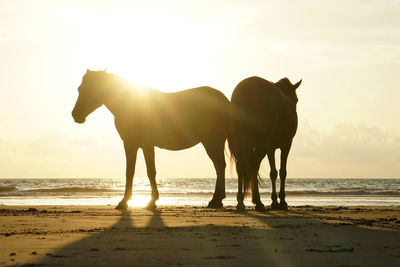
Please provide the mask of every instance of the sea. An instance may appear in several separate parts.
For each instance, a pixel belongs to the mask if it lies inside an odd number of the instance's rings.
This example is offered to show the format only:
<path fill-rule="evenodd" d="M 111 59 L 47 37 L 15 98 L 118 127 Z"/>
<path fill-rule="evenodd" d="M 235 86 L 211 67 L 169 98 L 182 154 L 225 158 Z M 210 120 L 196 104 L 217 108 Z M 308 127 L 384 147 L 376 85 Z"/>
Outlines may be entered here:
<path fill-rule="evenodd" d="M 123 196 L 125 184 L 125 179 L 121 178 L 54 178 L 50 179 L 38 178 L 14 179 L 0 178 L 0 205 L 116 205 Z M 300 178 L 287 178 L 286 183 L 286 200 L 290 206 L 302 206 L 306 205 L 319 206 L 400 206 L 400 179 L 347 179 L 343 178 L 331 179 L 314 178 L 310 179 Z M 215 186 L 215 178 L 157 178 L 158 187 L 160 194 L 160 198 L 157 202 L 157 206 L 206 206 L 212 197 Z M 144 207 L 150 199 L 151 189 L 147 178 L 134 177 L 133 196 L 128 205 L 136 207 Z M 236 206 L 237 179 L 226 178 L 226 197 L 223 201 L 225 206 Z M 268 206 L 271 201 L 271 184 L 269 179 L 264 179 L 260 190 L 263 203 Z M 244 200 L 246 205 L 251 206 L 251 195 Z M 276 186 L 279 191 L 279 178 Z"/>

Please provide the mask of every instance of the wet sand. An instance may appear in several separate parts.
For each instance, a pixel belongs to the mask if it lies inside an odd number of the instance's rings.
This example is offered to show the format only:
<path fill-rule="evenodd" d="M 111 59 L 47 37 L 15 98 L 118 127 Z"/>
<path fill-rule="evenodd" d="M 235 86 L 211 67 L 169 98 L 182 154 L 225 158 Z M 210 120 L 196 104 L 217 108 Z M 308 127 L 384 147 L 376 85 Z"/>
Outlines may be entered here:
<path fill-rule="evenodd" d="M 154 212 L 139 208 L 131 208 L 125 212 L 114 210 L 112 206 L 0 206 L 0 266 L 24 265 L 31 266 L 247 266 L 400 266 L 400 207 L 290 207 L 288 211 L 268 211 L 264 213 L 257 212 L 248 208 L 247 212 L 238 213 L 233 206 L 215 210 L 198 207 L 175 207 L 161 206 Z"/>

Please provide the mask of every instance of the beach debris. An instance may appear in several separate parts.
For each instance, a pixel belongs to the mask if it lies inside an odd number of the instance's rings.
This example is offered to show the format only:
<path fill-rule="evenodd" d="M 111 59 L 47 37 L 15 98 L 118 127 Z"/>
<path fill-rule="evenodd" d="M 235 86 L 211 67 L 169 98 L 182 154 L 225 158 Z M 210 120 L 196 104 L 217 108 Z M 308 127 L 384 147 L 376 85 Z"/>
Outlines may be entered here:
<path fill-rule="evenodd" d="M 39 211 L 35 208 L 29 208 L 25 211 L 30 212 L 37 212 Z"/>
<path fill-rule="evenodd" d="M 70 213 L 81 213 L 84 211 L 78 210 L 72 210 L 74 211 L 70 211 Z"/>
<path fill-rule="evenodd" d="M 318 252 L 329 253 L 346 252 L 354 252 L 354 248 L 352 247 L 348 248 L 337 248 L 321 249 L 309 248 L 305 249 L 306 251 L 313 252 Z"/>
<path fill-rule="evenodd" d="M 236 257 L 229 255 L 217 255 L 219 256 L 214 256 L 204 257 L 204 259 L 235 259 Z"/>

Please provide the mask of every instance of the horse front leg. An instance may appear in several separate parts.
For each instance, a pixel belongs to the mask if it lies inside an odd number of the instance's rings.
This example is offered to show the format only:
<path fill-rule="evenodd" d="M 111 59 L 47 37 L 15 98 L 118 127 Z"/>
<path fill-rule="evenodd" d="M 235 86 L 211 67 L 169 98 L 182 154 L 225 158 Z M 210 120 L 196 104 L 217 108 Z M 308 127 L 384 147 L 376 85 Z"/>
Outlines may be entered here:
<path fill-rule="evenodd" d="M 271 205 L 271 209 L 279 209 L 279 204 L 277 200 L 276 186 L 276 182 L 278 174 L 275 164 L 275 150 L 272 150 L 267 153 L 270 166 L 270 176 L 272 188 L 272 192 L 271 197 L 272 201 Z"/>
<path fill-rule="evenodd" d="M 283 210 L 287 210 L 287 204 L 285 200 L 285 183 L 287 175 L 287 160 L 289 152 L 291 147 L 291 142 L 290 144 L 282 148 L 281 149 L 281 164 L 279 172 L 280 180 L 280 190 L 279 195 L 280 203 L 279 208 Z"/>
<path fill-rule="evenodd" d="M 155 159 L 154 150 L 154 146 L 150 146 L 152 147 L 147 147 L 143 148 L 143 151 L 146 164 L 147 172 L 151 187 L 152 188 L 151 199 L 146 207 L 147 209 L 152 210 L 156 208 L 156 202 L 159 198 L 159 193 L 158 191 L 155 177 L 156 177 Z"/>
<path fill-rule="evenodd" d="M 131 199 L 132 195 L 133 176 L 134 176 L 136 160 L 137 153 L 138 147 L 127 142 L 124 142 L 124 146 L 126 158 L 126 183 L 124 196 L 117 206 L 116 209 L 125 210 L 128 206 L 127 202 Z"/>

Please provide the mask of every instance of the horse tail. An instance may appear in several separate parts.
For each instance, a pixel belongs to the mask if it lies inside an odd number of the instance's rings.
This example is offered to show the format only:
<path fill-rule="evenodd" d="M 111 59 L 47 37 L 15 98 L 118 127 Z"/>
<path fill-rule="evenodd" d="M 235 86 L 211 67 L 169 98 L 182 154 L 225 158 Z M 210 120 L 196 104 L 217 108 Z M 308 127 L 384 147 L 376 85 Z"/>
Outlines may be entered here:
<path fill-rule="evenodd" d="M 243 163 L 242 165 L 244 178 L 243 176 L 243 186 L 244 196 L 246 197 L 251 189 L 253 188 L 253 182 L 252 175 L 254 171 L 253 166 L 253 160 L 251 151 L 246 149 L 243 154 Z"/>
<path fill-rule="evenodd" d="M 228 144 L 229 155 L 227 152 L 228 157 L 230 161 L 231 165 L 237 163 L 237 160 L 235 156 L 234 150 L 233 139 L 231 135 L 231 132 L 229 132 L 227 140 Z"/>
<path fill-rule="evenodd" d="M 250 190 L 252 190 L 254 183 L 256 183 L 261 186 L 263 186 L 263 182 L 261 176 L 259 172 L 259 165 L 257 165 L 256 161 L 256 153 L 253 146 L 249 145 L 248 147 L 244 147 L 243 146 L 244 150 L 242 150 L 241 159 L 241 164 L 242 172 L 244 176 L 243 179 L 243 183 L 244 195 L 247 196 Z"/>
<path fill-rule="evenodd" d="M 228 137 L 227 137 L 229 152 L 229 158 L 231 165 L 236 165 L 237 174 L 241 173 L 243 176 L 243 183 L 244 195 L 247 196 L 250 187 L 252 189 L 253 182 L 251 178 L 252 169 L 251 166 L 253 165 L 251 161 L 252 157 L 251 149 L 250 151 L 245 144 L 248 142 L 248 138 L 244 135 L 243 126 L 239 119 L 235 116 L 231 116 L 234 114 L 231 112 L 230 116 L 229 125 Z M 238 167 L 238 160 L 240 165 Z"/>

